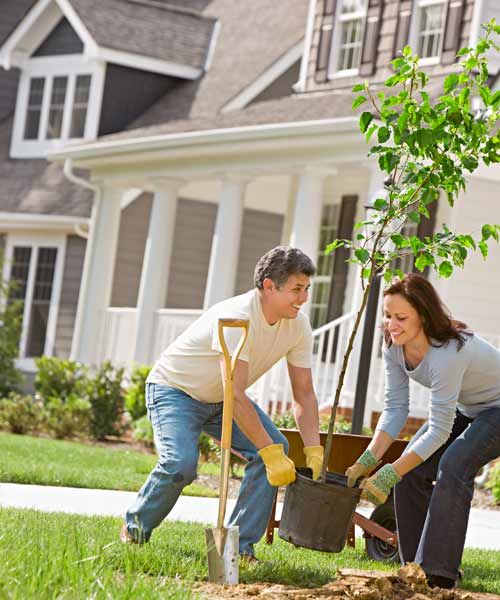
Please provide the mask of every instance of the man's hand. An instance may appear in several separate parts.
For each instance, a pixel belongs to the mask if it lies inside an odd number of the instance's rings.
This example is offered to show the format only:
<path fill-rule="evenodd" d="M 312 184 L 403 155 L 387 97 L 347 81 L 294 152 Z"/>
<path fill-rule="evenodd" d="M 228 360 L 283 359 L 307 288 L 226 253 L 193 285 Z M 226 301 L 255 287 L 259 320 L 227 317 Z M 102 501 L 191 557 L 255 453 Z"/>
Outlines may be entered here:
<path fill-rule="evenodd" d="M 282 444 L 271 444 L 263 448 L 258 452 L 262 459 L 265 465 L 267 474 L 267 478 L 270 485 L 278 487 L 287 485 L 294 482 L 296 478 L 295 466 L 292 460 L 287 457 Z"/>
<path fill-rule="evenodd" d="M 359 487 L 363 490 L 360 498 L 366 499 L 376 505 L 385 503 L 394 485 L 401 481 L 401 477 L 395 470 L 391 464 L 385 464 L 379 471 L 369 478 L 362 481 Z"/>
<path fill-rule="evenodd" d="M 316 480 L 320 477 L 324 454 L 324 448 L 320 445 L 318 446 L 312 446 L 304 447 L 304 453 L 306 457 L 306 466 L 312 469 L 313 475 L 312 479 Z"/>
<path fill-rule="evenodd" d="M 354 487 L 354 486 L 359 478 L 368 476 L 375 468 L 379 462 L 370 450 L 366 449 L 363 453 L 352 466 L 347 469 L 345 473 L 347 477 L 347 487 Z"/>

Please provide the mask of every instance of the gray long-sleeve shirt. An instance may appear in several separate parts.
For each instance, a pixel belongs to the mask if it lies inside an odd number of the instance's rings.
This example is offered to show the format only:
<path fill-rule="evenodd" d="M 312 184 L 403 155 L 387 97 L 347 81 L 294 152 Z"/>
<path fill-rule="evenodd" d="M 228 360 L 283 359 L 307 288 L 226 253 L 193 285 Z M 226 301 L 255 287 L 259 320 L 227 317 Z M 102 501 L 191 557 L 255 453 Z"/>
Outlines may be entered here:
<path fill-rule="evenodd" d="M 407 449 L 412 451 L 425 460 L 447 441 L 452 429 L 457 407 L 463 415 L 473 418 L 483 411 L 495 407 L 500 407 L 500 352 L 477 335 L 466 336 L 464 345 L 458 351 L 458 341 L 452 340 L 440 347 L 431 345 L 428 351 L 418 366 L 414 370 L 406 367 L 402 346 L 393 346 L 384 349 L 384 356 L 386 380 L 384 409 L 376 428 L 386 432 L 395 439 L 405 423 L 409 413 L 409 378 L 413 379 L 431 391 L 429 410 L 428 430 L 410 443 Z"/>

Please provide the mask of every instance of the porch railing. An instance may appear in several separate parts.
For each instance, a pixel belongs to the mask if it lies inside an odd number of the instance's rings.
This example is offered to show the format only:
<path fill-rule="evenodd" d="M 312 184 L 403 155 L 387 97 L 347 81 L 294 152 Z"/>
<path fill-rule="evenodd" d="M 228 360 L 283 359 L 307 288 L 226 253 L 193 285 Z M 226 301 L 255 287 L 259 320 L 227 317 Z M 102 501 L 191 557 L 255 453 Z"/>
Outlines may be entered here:
<path fill-rule="evenodd" d="M 136 339 L 137 319 L 137 308 L 132 308 L 110 307 L 105 311 L 98 362 L 109 360 L 116 364 L 124 365 L 131 364 L 133 360 L 134 339 Z"/>

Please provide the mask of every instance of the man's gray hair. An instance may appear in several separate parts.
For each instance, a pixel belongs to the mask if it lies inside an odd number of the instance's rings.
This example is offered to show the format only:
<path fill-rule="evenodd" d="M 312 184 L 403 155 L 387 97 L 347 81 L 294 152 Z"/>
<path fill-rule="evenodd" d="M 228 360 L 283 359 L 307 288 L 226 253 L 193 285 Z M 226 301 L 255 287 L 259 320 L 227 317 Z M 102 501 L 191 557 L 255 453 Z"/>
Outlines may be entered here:
<path fill-rule="evenodd" d="M 310 277 L 315 274 L 315 267 L 311 259 L 303 252 L 299 249 L 285 246 L 278 246 L 269 251 L 259 259 L 254 272 L 254 284 L 259 289 L 263 289 L 263 281 L 267 278 L 271 279 L 278 288 L 285 284 L 290 275 L 303 274 Z"/>

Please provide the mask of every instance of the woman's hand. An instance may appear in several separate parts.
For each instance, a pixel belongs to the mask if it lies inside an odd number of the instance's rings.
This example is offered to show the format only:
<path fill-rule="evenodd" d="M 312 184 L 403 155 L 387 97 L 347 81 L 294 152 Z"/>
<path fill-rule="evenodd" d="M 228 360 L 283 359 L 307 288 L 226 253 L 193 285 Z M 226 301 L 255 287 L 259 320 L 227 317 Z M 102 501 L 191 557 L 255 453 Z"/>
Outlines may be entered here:
<path fill-rule="evenodd" d="M 347 487 L 354 487 L 358 479 L 362 477 L 366 477 L 375 469 L 379 462 L 372 452 L 368 449 L 363 452 L 363 453 L 352 466 L 347 469 L 345 473 L 347 477 Z"/>
<path fill-rule="evenodd" d="M 376 505 L 385 503 L 392 489 L 396 483 L 400 482 L 402 478 L 395 470 L 391 464 L 385 464 L 379 471 L 369 478 L 362 481 L 359 487 L 363 490 L 360 498 L 366 499 Z"/>

